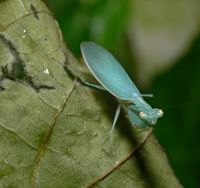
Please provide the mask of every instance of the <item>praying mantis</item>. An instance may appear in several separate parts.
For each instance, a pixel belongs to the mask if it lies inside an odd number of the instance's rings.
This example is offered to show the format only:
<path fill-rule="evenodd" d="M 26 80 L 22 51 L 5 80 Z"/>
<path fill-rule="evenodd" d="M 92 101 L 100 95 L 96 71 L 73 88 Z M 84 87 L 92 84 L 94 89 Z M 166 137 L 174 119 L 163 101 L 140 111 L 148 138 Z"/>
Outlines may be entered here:
<path fill-rule="evenodd" d="M 120 102 L 117 108 L 110 133 L 111 135 L 115 126 L 120 113 L 121 108 L 123 107 L 127 113 L 127 115 L 132 125 L 136 126 L 140 128 L 145 128 L 154 126 L 157 122 L 158 118 L 163 117 L 163 110 L 156 108 L 152 108 L 142 97 L 152 97 L 152 95 L 146 94 L 141 94 L 137 87 L 130 78 L 124 69 L 111 53 L 102 47 L 93 42 L 82 42 L 80 46 L 82 55 L 85 63 L 89 70 L 100 84 L 101 85 L 92 84 L 94 83 L 85 82 L 86 85 L 99 89 L 107 91 L 117 98 Z"/>

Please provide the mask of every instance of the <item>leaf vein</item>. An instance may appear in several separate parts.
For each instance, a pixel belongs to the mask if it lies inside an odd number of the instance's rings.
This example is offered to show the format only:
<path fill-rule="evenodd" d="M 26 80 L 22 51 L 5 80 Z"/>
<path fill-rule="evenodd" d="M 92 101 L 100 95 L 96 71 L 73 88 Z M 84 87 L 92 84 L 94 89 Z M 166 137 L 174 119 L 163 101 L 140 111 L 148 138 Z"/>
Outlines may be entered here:
<path fill-rule="evenodd" d="M 87 185 L 86 184 L 86 188 L 90 188 L 93 187 L 99 182 L 103 180 L 111 174 L 117 169 L 119 168 L 134 155 L 138 150 L 142 148 L 142 147 L 146 142 L 151 135 L 152 133 L 152 129 L 149 130 L 151 131 L 148 131 L 147 135 L 142 139 L 141 143 L 140 143 L 135 147 L 133 151 L 132 151 L 126 156 L 118 162 L 118 163 L 114 165 L 107 171 L 100 176 L 96 178 Z"/>
<path fill-rule="evenodd" d="M 72 93 L 73 89 L 74 90 L 76 82 L 76 78 L 71 89 L 66 95 L 63 102 L 60 107 L 57 111 L 55 111 L 53 120 L 52 121 L 50 124 L 49 129 L 42 142 L 35 159 L 35 167 L 33 171 L 33 175 L 32 179 L 33 185 L 34 188 L 36 187 L 36 183 L 38 171 L 39 169 L 40 163 L 45 153 L 45 151 L 47 148 L 47 144 L 50 138 L 56 123 L 56 121 L 60 114 L 63 110 L 67 102 L 67 101 Z"/>
<path fill-rule="evenodd" d="M 27 142 L 18 134 L 16 134 L 18 133 L 13 130 L 6 127 L 1 124 L 0 123 L 0 127 L 1 127 L 5 130 L 13 134 L 14 134 L 19 137 L 21 141 L 22 141 L 30 147 L 35 150 L 38 150 L 35 146 Z"/>

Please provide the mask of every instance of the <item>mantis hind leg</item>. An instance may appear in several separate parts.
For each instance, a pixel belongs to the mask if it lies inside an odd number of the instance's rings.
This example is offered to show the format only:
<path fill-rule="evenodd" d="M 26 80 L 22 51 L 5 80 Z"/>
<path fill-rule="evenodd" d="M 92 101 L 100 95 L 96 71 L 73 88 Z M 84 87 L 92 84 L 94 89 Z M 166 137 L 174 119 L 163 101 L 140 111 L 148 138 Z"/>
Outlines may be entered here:
<path fill-rule="evenodd" d="M 118 118 L 121 110 L 121 105 L 118 105 L 117 109 L 115 113 L 114 119 L 112 125 L 112 127 L 108 136 L 109 137 L 105 137 L 107 138 L 102 142 L 101 143 L 101 144 L 105 142 L 109 139 L 112 144 L 112 138 L 111 140 L 112 133 L 114 129 Z"/>
<path fill-rule="evenodd" d="M 110 133 L 110 139 L 112 134 L 112 133 L 116 124 L 118 118 L 121 110 L 121 105 L 118 105 L 117 110 L 116 109 L 115 115 L 112 126 Z"/>
<path fill-rule="evenodd" d="M 101 90 L 105 90 L 105 88 L 100 85 L 94 84 L 86 81 L 82 82 L 87 86 L 90 87 Z"/>

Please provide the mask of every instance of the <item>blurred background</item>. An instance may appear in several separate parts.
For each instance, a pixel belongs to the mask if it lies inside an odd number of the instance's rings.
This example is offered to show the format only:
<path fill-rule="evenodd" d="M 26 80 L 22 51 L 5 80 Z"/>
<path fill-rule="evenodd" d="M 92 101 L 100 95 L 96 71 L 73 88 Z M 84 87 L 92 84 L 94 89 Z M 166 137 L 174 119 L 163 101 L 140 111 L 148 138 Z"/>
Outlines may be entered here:
<path fill-rule="evenodd" d="M 134 81 L 143 93 L 154 93 L 154 98 L 148 100 L 152 106 L 158 107 L 164 109 L 164 117 L 160 119 L 154 130 L 154 132 L 167 154 L 172 167 L 183 186 L 189 188 L 200 187 L 200 83 L 200 0 L 153 0 L 149 1 L 143 0 L 63 0 L 56 1 L 52 0 L 46 0 L 55 17 L 58 21 L 64 36 L 65 41 L 69 48 L 77 58 L 81 58 L 79 45 L 81 41 L 88 40 L 92 40 L 110 50 L 117 58 L 125 68 Z"/>

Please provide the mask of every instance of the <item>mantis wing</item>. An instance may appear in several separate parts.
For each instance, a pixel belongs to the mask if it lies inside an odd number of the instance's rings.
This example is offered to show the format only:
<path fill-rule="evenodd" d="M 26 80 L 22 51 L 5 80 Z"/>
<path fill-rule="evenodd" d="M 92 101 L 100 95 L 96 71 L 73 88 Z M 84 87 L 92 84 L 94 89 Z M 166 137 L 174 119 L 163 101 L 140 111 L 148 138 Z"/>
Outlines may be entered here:
<path fill-rule="evenodd" d="M 81 51 L 85 62 L 91 72 L 101 85 L 112 94 L 120 99 L 125 100 L 130 100 L 132 99 L 134 94 L 136 94 L 140 95 L 139 91 L 128 75 L 123 68 L 113 56 L 110 52 L 103 48 L 92 42 L 82 42 L 81 45 Z"/>

